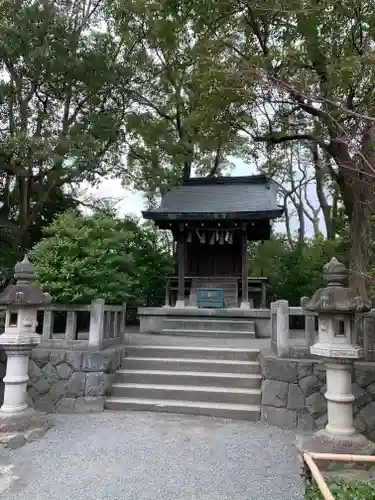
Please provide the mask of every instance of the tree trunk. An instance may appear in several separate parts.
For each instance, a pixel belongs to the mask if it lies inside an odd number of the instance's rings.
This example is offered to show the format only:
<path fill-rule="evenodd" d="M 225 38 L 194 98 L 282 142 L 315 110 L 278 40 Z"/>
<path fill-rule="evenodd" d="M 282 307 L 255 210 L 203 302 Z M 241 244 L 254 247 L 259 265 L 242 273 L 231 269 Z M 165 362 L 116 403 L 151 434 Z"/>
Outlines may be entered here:
<path fill-rule="evenodd" d="M 332 239 L 332 234 L 330 233 L 331 223 L 331 208 L 327 200 L 327 198 L 324 192 L 324 177 L 325 171 L 320 158 L 319 153 L 318 147 L 314 142 L 310 147 L 312 153 L 313 161 L 315 172 L 316 192 L 323 215 L 326 228 L 327 239 Z"/>
<path fill-rule="evenodd" d="M 354 288 L 363 299 L 368 299 L 369 295 L 368 284 L 369 282 L 368 277 L 374 265 L 374 229 L 372 219 L 375 212 L 373 191 L 374 187 L 371 182 L 364 182 L 358 179 L 356 184 L 352 186 L 353 192 L 353 201 L 350 219 L 350 286 Z"/>
<path fill-rule="evenodd" d="M 284 213 L 286 230 L 287 238 L 290 246 L 292 249 L 294 245 L 293 242 L 293 238 L 291 233 L 290 222 L 290 218 L 288 206 L 287 202 L 287 198 L 285 195 L 284 200 Z"/>
<path fill-rule="evenodd" d="M 365 144 L 373 130 L 369 130 L 369 134 L 364 136 L 362 149 L 360 158 L 355 162 L 349 156 L 347 146 L 337 141 L 331 143 L 331 153 L 339 167 L 337 181 L 342 197 L 346 213 L 349 219 L 350 231 L 350 266 L 349 285 L 366 301 L 369 297 L 368 283 L 369 271 L 373 268 L 374 262 L 373 239 L 374 233 L 372 218 L 375 213 L 375 177 L 372 172 L 372 144 Z"/>

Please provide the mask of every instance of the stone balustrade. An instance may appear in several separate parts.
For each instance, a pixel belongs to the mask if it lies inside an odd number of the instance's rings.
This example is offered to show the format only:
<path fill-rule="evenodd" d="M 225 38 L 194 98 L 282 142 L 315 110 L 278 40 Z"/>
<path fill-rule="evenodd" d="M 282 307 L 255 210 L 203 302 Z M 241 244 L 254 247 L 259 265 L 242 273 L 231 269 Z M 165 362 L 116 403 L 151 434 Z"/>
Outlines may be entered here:
<path fill-rule="evenodd" d="M 272 350 L 278 357 L 285 358 L 295 358 L 310 357 L 310 348 L 315 341 L 317 335 L 316 328 L 316 314 L 306 315 L 301 307 L 290 307 L 288 301 L 284 300 L 281 300 L 271 303 L 271 346 Z M 297 335 L 293 335 L 290 326 L 290 318 L 295 316 L 304 318 L 304 329 Z"/>
<path fill-rule="evenodd" d="M 101 350 L 100 349 L 123 342 L 122 341 L 125 330 L 126 312 L 126 304 L 118 306 L 108 305 L 101 299 L 94 299 L 90 305 L 67 305 L 53 304 L 44 309 L 43 314 L 43 327 L 41 341 L 41 345 L 48 347 L 72 347 L 81 348 L 88 347 Z M 54 315 L 57 313 L 66 313 L 66 321 L 65 332 L 61 333 L 54 332 Z M 78 331 L 77 324 L 78 315 L 86 312 L 89 316 L 89 326 L 88 331 Z"/>
<path fill-rule="evenodd" d="M 103 411 L 105 397 L 111 389 L 113 373 L 119 368 L 124 351 L 124 342 L 126 315 L 126 304 L 114 306 L 105 304 L 103 299 L 95 299 L 90 305 L 70 304 L 51 304 L 39 312 L 41 338 L 38 346 L 32 351 L 29 363 L 29 376 L 28 387 L 29 403 L 36 409 L 48 412 L 71 413 L 92 412 Z M 4 387 L 3 379 L 6 367 L 6 358 L 4 350 L 0 350 L 0 404 L 3 399 Z M 63 332 L 55 331 L 60 318 L 60 331 L 62 326 Z"/>

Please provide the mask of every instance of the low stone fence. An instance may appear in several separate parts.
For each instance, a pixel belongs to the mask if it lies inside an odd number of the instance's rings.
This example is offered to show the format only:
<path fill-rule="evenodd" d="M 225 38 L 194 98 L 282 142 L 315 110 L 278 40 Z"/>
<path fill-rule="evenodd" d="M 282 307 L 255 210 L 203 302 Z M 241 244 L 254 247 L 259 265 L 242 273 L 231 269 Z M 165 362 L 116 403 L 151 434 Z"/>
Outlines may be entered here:
<path fill-rule="evenodd" d="M 29 365 L 28 393 L 33 403 L 35 409 L 46 412 L 71 413 L 83 413 L 103 411 L 105 397 L 109 392 L 112 384 L 113 374 L 120 366 L 125 347 L 120 345 L 95 352 L 75 349 L 67 350 L 50 349 L 40 346 L 33 350 Z"/>
<path fill-rule="evenodd" d="M 316 359 L 280 359 L 270 352 L 261 352 L 260 359 L 262 378 L 261 421 L 280 427 L 290 429 L 311 430 L 323 428 L 327 422 L 327 405 L 324 396 L 326 389 L 326 379 L 325 368 L 322 362 Z M 360 431 L 368 435 L 371 439 L 375 440 L 375 362 L 355 362 L 352 381 L 352 390 L 356 399 L 354 408 L 355 424 Z"/>
<path fill-rule="evenodd" d="M 278 357 L 287 358 L 295 358 L 310 357 L 310 348 L 314 343 L 317 337 L 316 324 L 316 315 L 306 315 L 301 307 L 290 307 L 288 301 L 280 300 L 275 302 L 271 303 L 271 346 L 272 350 Z M 302 320 L 303 326 L 301 333 L 297 338 L 292 335 L 290 325 L 292 317 L 297 317 Z"/>
<path fill-rule="evenodd" d="M 106 305 L 103 299 L 94 299 L 90 305 L 70 305 L 52 304 L 43 310 L 41 345 L 52 348 L 57 347 L 84 348 L 88 347 L 96 349 L 100 349 L 117 344 L 122 342 L 125 330 L 126 314 L 126 303 L 121 306 Z M 54 332 L 54 316 L 58 314 L 66 314 L 65 328 L 65 332 Z M 87 321 L 88 331 L 79 331 L 79 326 L 77 321 L 80 314 L 87 314 Z"/>
<path fill-rule="evenodd" d="M 51 304 L 45 309 L 37 312 L 41 337 L 39 346 L 33 350 L 29 364 L 28 394 L 36 409 L 48 412 L 89 412 L 102 411 L 104 406 L 104 398 L 111 388 L 113 373 L 120 367 L 123 354 L 126 316 L 126 304 L 118 306 L 108 305 L 101 299 L 96 299 L 89 305 L 77 305 Z M 4 388 L 3 380 L 6 370 L 6 355 L 4 350 L 0 348 L 0 406 L 3 402 Z"/>

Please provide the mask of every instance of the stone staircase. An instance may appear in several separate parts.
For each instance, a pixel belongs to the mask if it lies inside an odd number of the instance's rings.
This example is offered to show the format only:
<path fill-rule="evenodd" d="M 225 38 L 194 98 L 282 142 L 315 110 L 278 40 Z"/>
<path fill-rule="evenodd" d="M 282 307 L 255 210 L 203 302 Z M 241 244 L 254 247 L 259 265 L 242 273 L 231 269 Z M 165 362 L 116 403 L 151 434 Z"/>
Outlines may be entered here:
<path fill-rule="evenodd" d="M 229 307 L 238 307 L 238 285 L 236 280 L 221 280 L 218 278 L 193 278 L 191 286 L 189 300 L 189 306 L 196 306 L 197 302 L 197 289 L 208 288 L 220 288 L 224 290 L 224 297 L 228 308 Z"/>
<path fill-rule="evenodd" d="M 221 347 L 198 347 L 147 345 L 135 345 L 127 347 L 127 357 L 123 359 L 121 368 L 116 373 L 110 396 L 106 401 L 105 408 L 112 410 L 137 410 L 167 412 L 210 416 L 257 421 L 260 416 L 261 380 L 257 349 Z"/>
<path fill-rule="evenodd" d="M 255 338 L 255 321 L 239 318 L 232 318 L 228 319 L 224 318 L 196 317 L 181 317 L 179 318 L 165 318 L 164 323 L 166 327 L 160 332 L 164 335 L 171 335 L 194 336 L 226 337 L 230 338 L 232 337 L 239 338 L 237 337 Z"/>

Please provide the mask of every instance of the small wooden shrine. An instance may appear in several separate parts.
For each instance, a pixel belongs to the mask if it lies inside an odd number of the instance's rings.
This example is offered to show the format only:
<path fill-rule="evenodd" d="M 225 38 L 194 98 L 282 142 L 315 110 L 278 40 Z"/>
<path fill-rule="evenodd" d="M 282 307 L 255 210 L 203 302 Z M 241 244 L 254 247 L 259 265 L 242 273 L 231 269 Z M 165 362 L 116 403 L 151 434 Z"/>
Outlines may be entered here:
<path fill-rule="evenodd" d="M 182 185 L 171 187 L 164 195 L 160 206 L 156 209 L 143 212 L 143 218 L 154 221 L 160 229 L 171 230 L 177 245 L 177 299 L 175 305 L 179 307 L 196 305 L 197 290 L 204 288 L 219 288 L 224 290 L 227 307 L 236 307 L 249 308 L 249 290 L 264 289 L 267 278 L 248 278 L 248 242 L 270 239 L 271 229 L 271 220 L 281 216 L 283 211 L 277 204 L 277 191 L 275 183 L 263 175 L 242 177 L 194 178 L 184 181 Z M 168 302 L 169 306 L 169 291 L 167 290 Z"/>

